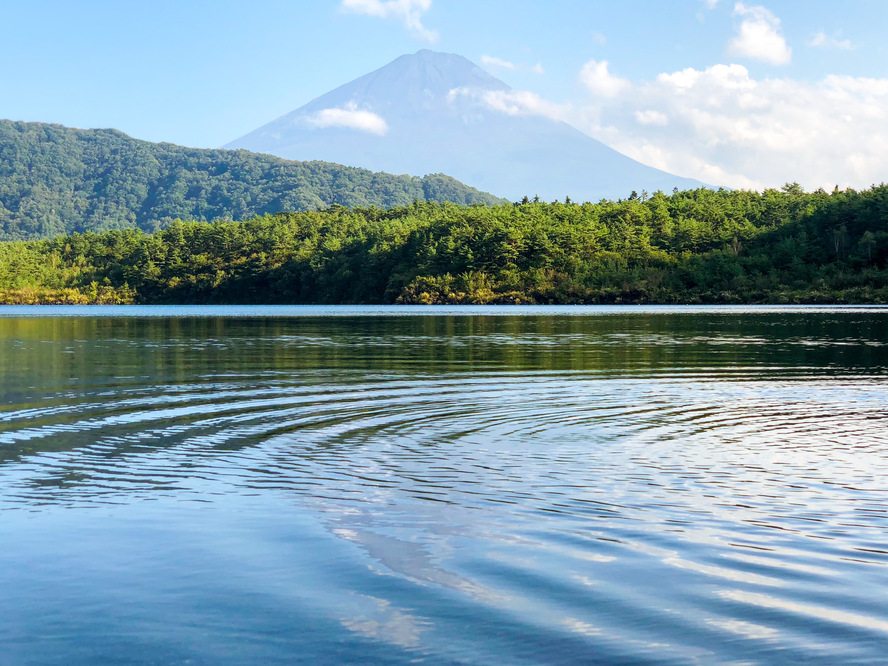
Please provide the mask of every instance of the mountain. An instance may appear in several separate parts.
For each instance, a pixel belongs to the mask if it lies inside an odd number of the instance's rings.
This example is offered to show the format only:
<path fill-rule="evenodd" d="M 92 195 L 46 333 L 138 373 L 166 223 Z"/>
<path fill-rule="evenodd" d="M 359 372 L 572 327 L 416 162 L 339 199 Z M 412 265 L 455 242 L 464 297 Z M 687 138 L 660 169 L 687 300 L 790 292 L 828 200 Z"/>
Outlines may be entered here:
<path fill-rule="evenodd" d="M 323 159 L 377 170 L 416 174 L 444 172 L 481 189 L 515 200 L 536 194 L 546 200 L 563 199 L 598 201 L 602 198 L 623 198 L 635 190 L 671 192 L 673 188 L 692 189 L 703 186 L 700 182 L 659 171 L 631 159 L 565 123 L 522 111 L 521 94 L 459 55 L 422 50 L 414 54 L 402 56 L 382 68 L 342 86 L 228 144 L 226 148 L 243 148 L 293 159 Z"/>
<path fill-rule="evenodd" d="M 299 162 L 241 151 L 192 149 L 165 143 L 157 144 L 134 139 L 116 130 L 78 130 L 55 125 L 0 120 L 0 240 L 45 238 L 68 233 L 135 227 L 151 230 L 175 218 L 197 220 L 244 219 L 269 213 L 315 210 L 331 205 L 391 207 L 410 204 L 416 200 L 448 201 L 461 204 L 498 203 L 502 200 L 471 188 L 447 176 L 435 174 L 420 178 L 379 173 L 325 162 Z"/>

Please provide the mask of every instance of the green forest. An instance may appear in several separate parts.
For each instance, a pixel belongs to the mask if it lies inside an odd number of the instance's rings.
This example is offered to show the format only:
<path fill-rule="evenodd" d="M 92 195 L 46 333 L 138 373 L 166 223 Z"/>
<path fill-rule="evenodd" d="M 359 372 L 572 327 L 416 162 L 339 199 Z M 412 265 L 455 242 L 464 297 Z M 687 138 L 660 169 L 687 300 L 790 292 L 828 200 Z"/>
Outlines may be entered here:
<path fill-rule="evenodd" d="M 209 221 L 219 219 L 241 220 L 274 212 L 317 210 L 335 204 L 352 207 L 375 206 L 386 208 L 411 204 L 414 200 L 449 201 L 463 204 L 503 202 L 499 198 L 481 192 L 439 173 L 421 178 L 380 173 L 323 162 L 299 162 L 243 151 L 190 149 L 167 143 L 157 144 L 133 139 L 116 130 L 79 130 L 56 125 L 0 120 L 0 240 L 29 240 L 79 232 L 135 228 L 153 232 L 175 219 Z"/>
<path fill-rule="evenodd" d="M 624 200 L 587 203 L 524 201 L 498 205 L 418 202 L 388 208 L 332 206 L 323 210 L 266 215 L 239 222 L 174 221 L 152 234 L 133 228 L 62 236 L 43 240 L 0 243 L 0 303 L 495 303 L 888 303 L 888 186 L 807 193 L 794 184 L 761 192 L 700 189 L 680 192 L 633 195 Z"/>

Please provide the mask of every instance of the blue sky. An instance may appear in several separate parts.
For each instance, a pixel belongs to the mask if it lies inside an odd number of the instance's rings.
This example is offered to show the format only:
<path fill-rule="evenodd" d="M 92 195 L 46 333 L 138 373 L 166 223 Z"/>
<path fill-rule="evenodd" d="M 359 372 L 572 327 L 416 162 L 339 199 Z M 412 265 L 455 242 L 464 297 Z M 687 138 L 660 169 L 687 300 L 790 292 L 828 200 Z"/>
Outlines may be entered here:
<path fill-rule="evenodd" d="M 114 127 L 138 138 L 215 148 L 402 54 L 426 48 L 462 54 L 529 96 L 527 111 L 560 118 L 646 163 L 707 181 L 758 189 L 796 179 L 807 187 L 838 185 L 862 187 L 888 178 L 888 56 L 884 36 L 888 27 L 888 4 L 881 0 L 818 1 L 640 0 L 555 0 L 551 2 L 442 0 L 212 1 L 3 0 L 1 117 L 85 127 Z"/>

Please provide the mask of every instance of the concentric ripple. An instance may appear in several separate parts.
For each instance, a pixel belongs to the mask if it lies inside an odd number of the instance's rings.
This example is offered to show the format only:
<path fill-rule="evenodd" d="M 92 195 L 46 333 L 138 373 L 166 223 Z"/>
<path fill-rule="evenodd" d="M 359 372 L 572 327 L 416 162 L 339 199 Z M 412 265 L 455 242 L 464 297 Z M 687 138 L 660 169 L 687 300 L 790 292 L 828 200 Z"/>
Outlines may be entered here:
<path fill-rule="evenodd" d="M 262 663 L 324 662 L 532 663 L 879 664 L 888 652 L 888 416 L 885 386 L 888 312 L 752 311 L 711 316 L 673 310 L 636 314 L 602 316 L 439 317 L 311 317 L 267 319 L 0 319 L 0 360 L 4 365 L 0 442 L 1 613 L 18 617 L 0 630 L 0 664 L 80 661 Z"/>

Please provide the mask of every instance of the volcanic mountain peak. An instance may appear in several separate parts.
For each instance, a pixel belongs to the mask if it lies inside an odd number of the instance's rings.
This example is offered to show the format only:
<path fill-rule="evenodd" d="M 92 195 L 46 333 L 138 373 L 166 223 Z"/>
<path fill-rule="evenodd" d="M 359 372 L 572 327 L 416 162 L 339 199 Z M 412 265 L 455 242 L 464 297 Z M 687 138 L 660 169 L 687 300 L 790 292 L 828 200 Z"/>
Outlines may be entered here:
<path fill-rule="evenodd" d="M 404 55 L 385 66 L 335 90 L 331 95 L 340 92 L 382 101 L 419 93 L 426 96 L 445 98 L 454 88 L 467 87 L 494 90 L 510 88 L 508 86 L 462 56 L 452 54 L 435 52 L 425 49 L 411 55 Z"/>
<path fill-rule="evenodd" d="M 426 50 L 402 56 L 385 66 L 325 94 L 266 126 L 280 128 L 289 124 L 311 127 L 349 127 L 347 114 L 338 114 L 340 123 L 336 126 L 332 119 L 338 117 L 331 111 L 342 111 L 352 115 L 355 122 L 352 129 L 361 130 L 359 113 L 374 113 L 388 124 L 396 119 L 430 114 L 439 115 L 452 109 L 454 98 L 461 90 L 486 91 L 511 90 L 508 86 L 462 56 Z"/>
<path fill-rule="evenodd" d="M 423 50 L 400 57 L 383 67 L 339 87 L 226 146 L 274 154 L 291 159 L 332 161 L 377 170 L 409 174 L 446 173 L 480 188 L 512 199 L 537 195 L 549 200 L 569 196 L 576 200 L 624 197 L 633 191 L 699 187 L 703 184 L 650 168 L 619 153 L 561 121 L 545 117 L 512 96 L 519 96 L 509 86 L 460 55 Z"/>

